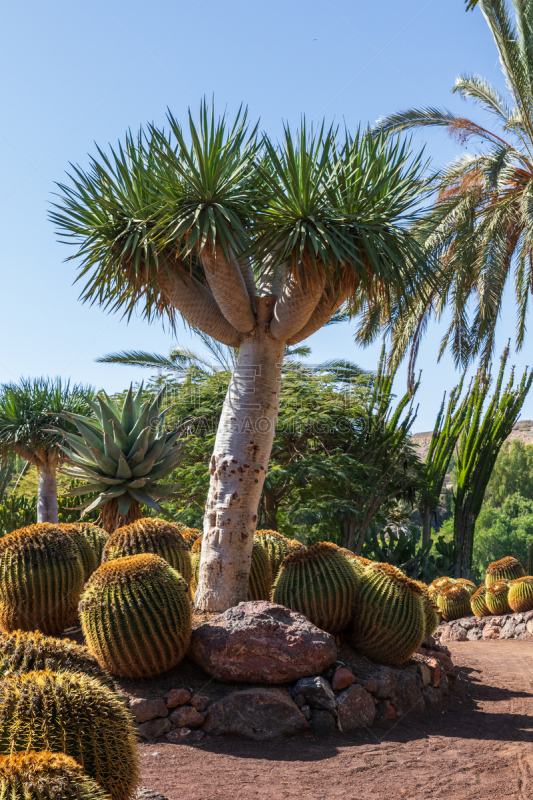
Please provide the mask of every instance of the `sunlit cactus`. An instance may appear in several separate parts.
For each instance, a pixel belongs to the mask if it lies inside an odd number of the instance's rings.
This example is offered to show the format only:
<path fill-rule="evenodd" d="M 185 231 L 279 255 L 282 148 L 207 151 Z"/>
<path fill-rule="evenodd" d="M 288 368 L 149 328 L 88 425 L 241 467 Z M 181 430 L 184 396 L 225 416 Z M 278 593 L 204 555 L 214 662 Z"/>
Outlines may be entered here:
<path fill-rule="evenodd" d="M 79 607 L 82 630 L 89 649 L 101 666 L 114 675 L 133 678 L 155 676 L 175 666 L 184 658 L 191 636 L 191 611 L 187 583 L 165 560 L 153 554 L 141 554 L 116 559 L 103 563 L 90 579 L 83 592 Z"/>
<path fill-rule="evenodd" d="M 95 679 L 81 673 L 58 673 L 45 670 L 16 675 L 6 675 L 0 683 L 0 753 L 7 755 L 24 751 L 38 751 L 63 752 L 83 767 L 84 772 L 115 800 L 133 800 L 139 777 L 136 736 L 129 711 L 117 695 Z"/>
<path fill-rule="evenodd" d="M 515 558 L 509 556 L 488 565 L 485 581 L 487 587 L 497 581 L 510 581 L 525 576 L 525 571 L 520 562 Z"/>
<path fill-rule="evenodd" d="M 254 537 L 248 587 L 248 600 L 269 600 L 272 584 L 271 563 L 269 559 L 267 550 L 264 548 L 259 537 L 255 536 Z M 191 550 L 192 577 L 191 586 L 193 596 L 198 584 L 203 534 L 194 541 Z"/>
<path fill-rule="evenodd" d="M 273 530 L 265 529 L 256 530 L 256 535 L 267 552 L 270 561 L 272 576 L 272 581 L 274 581 L 278 572 L 281 563 L 285 557 L 296 550 L 305 549 L 305 546 L 296 540 L 290 540 L 278 532 Z"/>
<path fill-rule="evenodd" d="M 509 583 L 508 602 L 511 610 L 517 613 L 522 613 L 533 609 L 533 577 L 529 576 L 525 576 L 514 580 Z"/>
<path fill-rule="evenodd" d="M 84 571 L 78 547 L 69 533 L 58 526 L 47 523 L 41 523 L 15 531 L 0 538 L 0 630 L 7 633 L 16 630 L 38 630 L 48 634 L 59 633 L 76 622 L 78 601 L 84 582 Z"/>
<path fill-rule="evenodd" d="M 200 529 L 184 527 L 180 529 L 180 533 L 188 546 L 189 550 L 191 549 L 195 541 L 202 535 L 202 531 Z"/>
<path fill-rule="evenodd" d="M 347 558 L 353 567 L 357 569 L 358 572 L 360 572 L 367 566 L 375 562 L 364 557 L 356 555 L 354 552 L 346 548 L 339 548 L 340 552 Z"/>
<path fill-rule="evenodd" d="M 442 576 L 435 579 L 430 583 L 428 587 L 428 591 L 430 596 L 437 595 L 440 589 L 449 584 L 452 584 L 456 582 L 454 579 L 447 576 Z"/>
<path fill-rule="evenodd" d="M 76 522 L 75 524 L 82 532 L 91 546 L 97 554 L 98 564 L 100 564 L 103 550 L 109 536 L 107 532 L 102 528 L 94 524 L 87 522 Z"/>
<path fill-rule="evenodd" d="M 166 560 L 173 568 L 179 572 L 188 585 L 190 584 L 192 575 L 191 559 L 189 549 L 177 525 L 162 519 L 146 517 L 116 530 L 109 536 L 102 555 L 102 563 L 119 558 L 146 553 L 157 555 Z"/>
<path fill-rule="evenodd" d="M 91 655 L 87 648 L 67 639 L 60 639 L 44 635 L 37 631 L 26 632 L 22 631 L 17 632 L 0 634 L 0 678 L 7 673 L 12 673 L 16 674 L 48 669 L 54 672 L 81 672 L 98 680 L 109 688 L 114 690 L 114 685 L 110 676 L 98 663 L 95 657 Z"/>
<path fill-rule="evenodd" d="M 471 596 L 470 601 L 471 608 L 476 617 L 481 618 L 490 615 L 490 611 L 487 604 L 486 599 L 487 588 L 484 582 L 477 589 L 475 593 Z"/>
<path fill-rule="evenodd" d="M 421 581 L 414 581 L 421 591 L 424 604 L 425 622 L 425 633 L 432 635 L 438 627 L 439 621 L 438 607 L 434 596 L 430 595 L 428 585 Z"/>
<path fill-rule="evenodd" d="M 477 589 L 476 584 L 469 580 L 462 578 L 456 578 L 456 583 L 460 584 L 467 592 L 470 598 L 475 593 Z"/>
<path fill-rule="evenodd" d="M 448 584 L 442 587 L 435 596 L 439 610 L 446 621 L 450 621 L 468 616 L 470 616 L 471 612 L 470 597 L 464 586 L 457 582 L 452 584 Z"/>
<path fill-rule="evenodd" d="M 345 629 L 351 619 L 358 592 L 359 578 L 357 573 L 336 545 L 325 542 L 290 553 L 282 562 L 272 589 L 272 601 L 303 613 L 315 626 L 335 635 Z"/>
<path fill-rule="evenodd" d="M 361 577 L 358 600 L 346 636 L 350 645 L 368 659 L 389 666 L 399 666 L 405 663 L 420 646 L 426 632 L 426 616 L 422 591 L 415 581 L 409 578 L 402 571 L 387 563 L 373 563 L 365 567 Z"/>
<path fill-rule="evenodd" d="M 52 753 L 45 751 L 36 753 L 32 751 L 0 757 L 0 800 L 111 800 L 110 795 L 106 792 L 91 778 L 85 774 L 82 767 L 73 759 L 61 753 Z"/>
<path fill-rule="evenodd" d="M 58 526 L 63 528 L 72 538 L 78 549 L 84 572 L 84 583 L 100 564 L 96 550 L 92 546 L 84 533 L 77 524 L 62 523 Z"/>
<path fill-rule="evenodd" d="M 509 582 L 505 580 L 498 580 L 491 583 L 487 590 L 485 597 L 485 600 L 490 613 L 499 616 L 510 612 L 511 610 L 508 600 L 509 588 Z"/>

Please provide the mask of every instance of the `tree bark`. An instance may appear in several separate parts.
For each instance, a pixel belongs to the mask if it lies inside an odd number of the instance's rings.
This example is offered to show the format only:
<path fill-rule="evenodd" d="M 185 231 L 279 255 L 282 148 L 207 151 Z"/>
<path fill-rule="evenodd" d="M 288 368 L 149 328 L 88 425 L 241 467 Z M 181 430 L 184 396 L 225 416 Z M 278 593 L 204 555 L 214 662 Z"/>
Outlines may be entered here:
<path fill-rule="evenodd" d="M 37 522 L 42 523 L 46 522 L 58 524 L 58 503 L 57 490 L 56 469 L 55 465 L 43 465 L 40 469 L 37 506 Z"/>
<path fill-rule="evenodd" d="M 428 507 L 424 507 L 422 510 L 422 520 L 423 524 L 422 533 L 422 545 L 426 545 L 430 541 L 431 521 L 431 509 Z"/>
<path fill-rule="evenodd" d="M 264 494 L 265 527 L 270 530 L 278 531 L 277 511 L 279 506 L 275 491 L 266 489 Z"/>
<path fill-rule="evenodd" d="M 343 547 L 352 551 L 356 550 L 355 549 L 355 544 L 356 522 L 355 517 L 348 517 L 343 520 L 343 529 L 344 533 L 343 540 Z"/>
<path fill-rule="evenodd" d="M 121 514 L 118 507 L 118 499 L 114 498 L 107 503 L 102 507 L 99 520 L 102 527 L 108 534 L 112 534 L 117 529 L 133 523 L 143 516 L 141 509 L 140 504 L 137 500 L 133 500 L 129 510 L 125 516 Z"/>
<path fill-rule="evenodd" d="M 468 503 L 460 509 L 456 505 L 454 521 L 454 531 L 457 550 L 454 572 L 456 578 L 460 577 L 470 579 L 475 519 L 470 510 L 470 504 Z"/>
<path fill-rule="evenodd" d="M 286 343 L 272 338 L 267 324 L 271 316 L 275 301 L 274 297 L 255 297 L 258 325 L 251 336 L 244 340 L 240 346 L 236 367 L 230 383 L 223 407 L 210 466 L 210 486 L 207 500 L 198 587 L 195 596 L 196 608 L 201 611 L 221 612 L 247 599 L 253 537 L 256 528 L 258 507 L 268 467 L 278 413 L 282 363 Z"/>

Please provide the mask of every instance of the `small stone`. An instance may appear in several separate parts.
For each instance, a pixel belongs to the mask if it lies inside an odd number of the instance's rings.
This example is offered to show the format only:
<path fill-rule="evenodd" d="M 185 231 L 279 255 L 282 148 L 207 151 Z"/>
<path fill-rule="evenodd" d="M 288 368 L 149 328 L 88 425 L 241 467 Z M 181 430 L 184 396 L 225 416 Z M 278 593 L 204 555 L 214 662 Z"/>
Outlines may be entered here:
<path fill-rule="evenodd" d="M 192 697 L 190 702 L 192 706 L 201 712 L 205 710 L 209 704 L 209 699 L 207 696 L 199 694 L 194 694 Z"/>
<path fill-rule="evenodd" d="M 300 708 L 301 708 L 306 704 L 306 700 L 303 694 L 298 693 L 294 695 L 293 694 L 293 699 L 296 705 Z"/>
<path fill-rule="evenodd" d="M 486 625 L 483 629 L 483 639 L 486 640 L 495 639 L 499 639 L 500 637 L 501 628 L 497 626 L 492 626 Z"/>
<path fill-rule="evenodd" d="M 467 639 L 470 641 L 477 641 L 481 639 L 482 639 L 483 633 L 478 627 L 477 629 L 473 629 L 468 631 L 467 635 Z"/>
<path fill-rule="evenodd" d="M 524 617 L 522 613 L 518 613 L 514 615 L 515 622 L 518 624 L 524 622 Z"/>
<path fill-rule="evenodd" d="M 533 609 L 528 611 L 523 614 L 523 621 L 527 623 L 532 620 L 533 620 Z"/>
<path fill-rule="evenodd" d="M 302 714 L 305 718 L 306 720 L 310 720 L 311 718 L 311 709 L 309 705 L 304 705 L 300 707 L 300 710 Z"/>
<path fill-rule="evenodd" d="M 372 693 L 377 693 L 377 692 L 379 688 L 379 683 L 375 680 L 368 680 L 364 687 L 367 692 Z"/>
<path fill-rule="evenodd" d="M 516 625 L 515 621 L 510 617 L 506 622 L 501 631 L 500 635 L 500 639 L 508 639 L 513 638 L 515 633 Z"/>
<path fill-rule="evenodd" d="M 312 708 L 316 708 L 334 712 L 335 706 L 335 696 L 330 685 L 324 678 L 318 676 L 313 678 L 303 678 L 299 680 L 293 690 L 295 695 L 301 694 Z"/>
<path fill-rule="evenodd" d="M 458 625 L 452 626 L 447 626 L 443 633 L 441 637 L 441 642 L 454 642 L 467 641 L 467 631 L 462 627 Z"/>
<path fill-rule="evenodd" d="M 137 790 L 134 800 L 168 800 L 168 798 L 158 792 L 142 787 Z"/>
<path fill-rule="evenodd" d="M 428 686 L 432 681 L 432 677 L 430 667 L 425 663 L 422 662 L 417 664 L 417 670 L 422 678 L 422 682 L 424 686 Z"/>
<path fill-rule="evenodd" d="M 474 627 L 476 623 L 472 617 L 468 617 L 466 618 L 462 618 L 456 621 L 456 625 L 457 624 L 463 628 L 468 631 Z"/>
<path fill-rule="evenodd" d="M 182 727 L 171 731 L 166 734 L 167 741 L 173 744 L 178 744 L 188 742 L 197 742 L 202 740 L 205 736 L 204 731 L 195 729 L 195 730 L 186 727 Z"/>
<path fill-rule="evenodd" d="M 335 691 L 339 691 L 346 688 L 355 682 L 355 678 L 353 674 L 350 670 L 343 667 L 339 667 L 335 672 L 332 681 L 332 689 Z"/>
<path fill-rule="evenodd" d="M 375 718 L 376 710 L 372 696 L 359 684 L 354 684 L 346 689 L 337 699 L 337 709 L 339 729 L 344 732 L 367 726 L 372 724 Z"/>
<path fill-rule="evenodd" d="M 330 735 L 336 731 L 336 726 L 335 717 L 328 711 L 315 708 L 311 710 L 311 726 L 314 734 L 321 737 Z"/>
<path fill-rule="evenodd" d="M 439 702 L 442 698 L 442 694 L 439 688 L 429 688 L 424 691 L 424 701 L 427 705 L 431 705 Z"/>
<path fill-rule="evenodd" d="M 422 646 L 428 648 L 432 648 L 436 643 L 435 638 L 431 635 L 427 633 L 426 633 L 422 642 Z"/>
<path fill-rule="evenodd" d="M 139 724 L 160 717 L 165 717 L 169 714 L 165 702 L 161 699 L 155 699 L 135 698 L 130 701 L 130 708 L 135 720 Z"/>
<path fill-rule="evenodd" d="M 152 740 L 164 735 L 170 731 L 171 727 L 170 719 L 168 718 L 163 718 L 153 719 L 137 725 L 137 729 L 140 736 L 145 739 Z"/>
<path fill-rule="evenodd" d="M 171 723 L 180 727 L 198 728 L 202 726 L 205 719 L 205 715 L 197 711 L 197 709 L 192 706 L 180 706 L 171 713 L 170 718 Z"/>
<path fill-rule="evenodd" d="M 376 716 L 379 721 L 393 721 L 396 717 L 396 711 L 394 707 L 389 700 L 382 700 L 377 704 L 376 709 Z"/>
<path fill-rule="evenodd" d="M 178 689 L 172 689 L 166 696 L 166 704 L 168 708 L 174 708 L 178 706 L 184 705 L 190 701 L 191 697 L 190 691 L 184 688 Z"/>
<path fill-rule="evenodd" d="M 375 678 L 378 684 L 378 688 L 375 694 L 380 699 L 385 699 L 394 696 L 396 691 L 396 686 L 397 680 L 395 672 L 391 669 L 387 667 L 382 667 L 376 675 Z"/>
<path fill-rule="evenodd" d="M 527 631 L 531 634 L 533 634 L 533 618 L 530 618 L 526 623 L 526 627 Z M 529 611 L 528 614 L 530 613 Z"/>

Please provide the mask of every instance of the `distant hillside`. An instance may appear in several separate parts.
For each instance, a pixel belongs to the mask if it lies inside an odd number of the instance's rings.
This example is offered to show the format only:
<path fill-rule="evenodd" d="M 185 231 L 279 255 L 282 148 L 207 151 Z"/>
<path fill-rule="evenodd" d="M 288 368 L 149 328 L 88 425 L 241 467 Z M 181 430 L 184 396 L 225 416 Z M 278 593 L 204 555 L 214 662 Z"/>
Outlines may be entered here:
<path fill-rule="evenodd" d="M 533 420 L 519 420 L 515 425 L 507 441 L 518 439 L 525 444 L 533 444 Z M 417 445 L 419 449 L 419 458 L 424 461 L 428 454 L 432 433 L 432 431 L 416 433 L 412 436 L 413 443 Z"/>

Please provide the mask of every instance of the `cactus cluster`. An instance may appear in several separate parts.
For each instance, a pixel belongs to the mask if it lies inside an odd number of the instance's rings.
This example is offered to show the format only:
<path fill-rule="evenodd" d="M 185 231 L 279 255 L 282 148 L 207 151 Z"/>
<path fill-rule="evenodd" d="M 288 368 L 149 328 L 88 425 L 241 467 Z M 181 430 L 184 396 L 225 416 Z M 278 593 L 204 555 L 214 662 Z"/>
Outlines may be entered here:
<path fill-rule="evenodd" d="M 457 582 L 453 582 L 441 587 L 436 597 L 438 607 L 444 619 L 449 621 L 471 615 L 470 597 L 464 586 Z"/>
<path fill-rule="evenodd" d="M 533 609 L 533 577 L 529 576 L 525 576 L 511 581 L 509 584 L 508 601 L 511 610 L 516 613 L 522 613 Z"/>
<path fill-rule="evenodd" d="M 120 699 L 98 681 L 80 673 L 56 673 L 46 670 L 17 675 L 6 675 L 0 683 L 0 754 L 9 755 L 19 752 L 40 751 L 61 752 L 73 758 L 112 800 L 133 800 L 139 777 L 136 737 L 129 713 Z"/>
<path fill-rule="evenodd" d="M 171 567 L 179 572 L 187 584 L 191 583 L 192 574 L 191 559 L 188 547 L 177 525 L 163 519 L 147 517 L 139 520 L 129 525 L 119 528 L 109 536 L 102 555 L 102 563 L 127 556 L 149 553 L 159 556 L 169 563 Z"/>
<path fill-rule="evenodd" d="M 104 562 L 90 579 L 81 597 L 79 608 L 82 630 L 90 652 L 95 656 L 101 666 L 114 675 L 133 678 L 157 675 L 177 665 L 185 655 L 191 637 L 191 613 L 187 583 L 164 559 L 152 554 L 140 554 Z"/>
<path fill-rule="evenodd" d="M 0 625 L 0 631 L 9 632 L 19 629 L 29 631 L 37 629 L 48 634 L 59 633 L 76 622 L 78 601 L 84 582 L 84 571 L 78 547 L 70 534 L 59 526 L 42 523 L 15 531 L 0 539 Z"/>
<path fill-rule="evenodd" d="M 198 529 L 192 528 L 188 528 L 184 527 L 180 529 L 180 533 L 187 545 L 190 550 L 197 539 L 202 535 L 202 531 Z"/>
<path fill-rule="evenodd" d="M 425 633 L 432 635 L 438 627 L 439 622 L 438 607 L 434 596 L 430 595 L 428 585 L 420 581 L 413 581 L 419 588 L 421 592 L 424 605 L 425 621 Z"/>
<path fill-rule="evenodd" d="M 333 634 L 339 633 L 350 623 L 357 598 L 359 579 L 357 573 L 336 545 L 326 542 L 292 552 L 282 562 L 272 589 L 272 601 L 303 613 L 311 622 L 321 629 Z"/>
<path fill-rule="evenodd" d="M 97 561 L 100 565 L 104 547 L 108 538 L 107 532 L 102 528 L 94 524 L 87 522 L 77 522 L 72 524 L 79 528 L 97 555 Z"/>
<path fill-rule="evenodd" d="M 37 753 L 32 751 L 0 757 L 0 800 L 110 800 L 110 795 L 101 789 L 97 783 L 85 774 L 82 768 L 74 759 L 61 753 L 52 753 L 45 751 Z"/>
<path fill-rule="evenodd" d="M 455 580 L 447 576 L 443 576 L 435 579 L 430 583 L 428 587 L 428 591 L 431 597 L 438 594 L 441 589 L 445 586 L 455 583 Z"/>
<path fill-rule="evenodd" d="M 510 556 L 491 563 L 487 568 L 485 581 L 488 588 L 493 582 L 500 581 L 510 581 L 525 576 L 525 571 L 520 562 L 515 558 Z"/>
<path fill-rule="evenodd" d="M 487 587 L 484 582 L 477 589 L 475 593 L 471 596 L 470 601 L 471 608 L 476 617 L 481 618 L 490 614 L 490 611 L 487 605 L 486 600 Z"/>
<path fill-rule="evenodd" d="M 470 599 L 477 589 L 476 584 L 469 580 L 461 578 L 456 578 L 456 583 L 461 585 L 465 589 L 469 596 Z"/>
<path fill-rule="evenodd" d="M 356 611 L 347 632 L 348 642 L 366 658 L 388 666 L 402 666 L 420 646 L 424 637 L 426 628 L 426 617 L 422 591 L 415 581 L 411 580 L 398 569 L 387 563 L 373 563 L 365 567 L 361 576 Z"/>
<path fill-rule="evenodd" d="M 8 673 L 18 674 L 47 669 L 54 672 L 81 672 L 98 680 L 109 688 L 114 689 L 113 681 L 107 672 L 101 668 L 94 656 L 89 653 L 88 649 L 68 639 L 60 639 L 44 635 L 36 631 L 28 632 L 16 631 L 12 633 L 0 634 L 0 677 Z"/>
<path fill-rule="evenodd" d="M 281 562 L 292 552 L 299 550 L 305 549 L 305 546 L 296 540 L 290 540 L 276 531 L 266 529 L 256 530 L 256 535 L 263 546 L 266 550 L 270 561 L 272 577 L 272 582 L 276 578 Z"/>
<path fill-rule="evenodd" d="M 498 580 L 493 582 L 488 586 L 485 598 L 486 603 L 490 613 L 499 616 L 510 612 L 511 611 L 508 600 L 509 588 L 509 582 L 506 580 Z"/>

